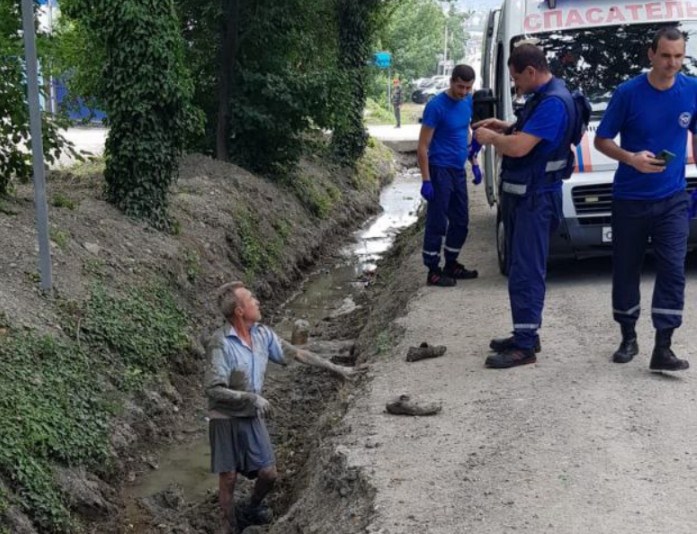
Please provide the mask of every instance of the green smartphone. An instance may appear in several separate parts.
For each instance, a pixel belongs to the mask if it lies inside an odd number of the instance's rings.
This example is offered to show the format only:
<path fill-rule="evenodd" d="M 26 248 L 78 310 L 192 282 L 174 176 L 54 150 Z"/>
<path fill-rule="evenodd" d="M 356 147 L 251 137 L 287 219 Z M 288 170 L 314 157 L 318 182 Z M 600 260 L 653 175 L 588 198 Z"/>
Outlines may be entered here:
<path fill-rule="evenodd" d="M 658 160 L 659 159 L 663 160 L 665 165 L 669 164 L 676 156 L 675 154 L 669 151 L 664 149 L 655 156 Z"/>

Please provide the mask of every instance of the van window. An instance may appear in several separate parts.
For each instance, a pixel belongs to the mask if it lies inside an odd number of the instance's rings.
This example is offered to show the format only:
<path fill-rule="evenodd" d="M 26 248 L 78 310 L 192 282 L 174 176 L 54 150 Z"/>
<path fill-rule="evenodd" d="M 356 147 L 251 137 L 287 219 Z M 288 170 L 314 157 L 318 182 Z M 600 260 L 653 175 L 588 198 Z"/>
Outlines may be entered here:
<path fill-rule="evenodd" d="M 542 47 L 545 51 L 550 68 L 554 75 L 564 80 L 571 89 L 581 89 L 590 100 L 595 118 L 600 118 L 607 105 L 614 90 L 619 84 L 649 69 L 650 65 L 647 54 L 653 34 L 662 26 L 676 26 L 683 32 L 686 42 L 686 55 L 683 70 L 688 75 L 697 76 L 697 21 L 682 21 L 660 24 L 624 25 L 577 29 L 558 30 L 550 32 L 520 36 L 512 39 L 512 45 L 523 39 Z"/>

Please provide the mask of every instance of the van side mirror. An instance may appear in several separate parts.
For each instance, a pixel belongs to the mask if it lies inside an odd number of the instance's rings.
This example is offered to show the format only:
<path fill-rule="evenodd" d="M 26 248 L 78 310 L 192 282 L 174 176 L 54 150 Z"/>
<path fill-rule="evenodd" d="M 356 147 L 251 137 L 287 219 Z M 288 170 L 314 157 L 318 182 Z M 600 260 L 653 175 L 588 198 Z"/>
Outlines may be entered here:
<path fill-rule="evenodd" d="M 496 106 L 498 102 L 494 96 L 492 90 L 487 88 L 488 89 L 480 89 L 474 92 L 473 97 L 473 116 L 472 118 L 473 122 L 495 117 L 496 115 Z"/>

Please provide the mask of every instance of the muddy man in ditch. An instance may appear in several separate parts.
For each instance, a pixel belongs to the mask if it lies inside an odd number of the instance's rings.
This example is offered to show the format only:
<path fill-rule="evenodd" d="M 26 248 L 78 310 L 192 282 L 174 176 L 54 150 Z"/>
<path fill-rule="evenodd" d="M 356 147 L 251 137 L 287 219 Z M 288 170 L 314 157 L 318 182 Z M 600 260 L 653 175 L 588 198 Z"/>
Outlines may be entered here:
<path fill-rule="evenodd" d="M 300 349 L 284 341 L 270 328 L 259 323 L 261 316 L 259 302 L 242 282 L 231 282 L 218 289 L 218 307 L 226 323 L 212 334 L 207 344 L 209 363 L 205 383 L 205 390 L 209 403 L 209 430 L 212 472 L 219 474 L 219 502 L 222 516 L 221 533 L 231 534 L 237 532 L 237 520 L 233 504 L 233 494 L 238 473 L 256 481 L 249 503 L 237 510 L 241 524 L 247 525 L 271 522 L 271 511 L 262 501 L 277 479 L 276 461 L 264 419 L 270 412 L 271 404 L 261 395 L 268 361 L 285 365 L 287 356 L 307 365 L 323 368 L 345 379 L 351 379 L 356 371 L 352 368 L 336 365 L 311 352 Z"/>

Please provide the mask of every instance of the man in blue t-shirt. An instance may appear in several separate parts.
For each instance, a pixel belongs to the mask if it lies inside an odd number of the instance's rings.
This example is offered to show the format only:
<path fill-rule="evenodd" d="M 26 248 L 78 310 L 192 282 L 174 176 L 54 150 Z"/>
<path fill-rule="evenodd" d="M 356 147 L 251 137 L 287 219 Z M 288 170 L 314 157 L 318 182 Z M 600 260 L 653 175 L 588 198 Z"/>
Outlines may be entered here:
<path fill-rule="evenodd" d="M 689 198 L 686 192 L 685 170 L 687 131 L 697 132 L 697 81 L 680 73 L 685 55 L 685 41 L 682 33 L 676 27 L 665 27 L 657 32 L 648 51 L 651 69 L 619 86 L 614 93 L 596 134 L 595 147 L 608 156 L 620 162 L 614 178 L 612 216 L 613 244 L 613 317 L 621 326 L 622 342 L 612 358 L 615 363 L 628 363 L 638 352 L 635 324 L 640 314 L 640 276 L 645 251 L 650 240 L 656 259 L 656 280 L 651 311 L 656 334 L 650 369 L 675 371 L 687 369 L 690 363 L 676 357 L 670 348 L 673 332 L 682 322 L 685 281 L 685 260 L 689 230 L 688 208 Z M 620 146 L 613 139 L 620 134 Z"/>
<path fill-rule="evenodd" d="M 533 44 L 521 44 L 513 49 L 507 64 L 518 94 L 529 96 L 514 125 L 492 117 L 473 124 L 475 138 L 481 145 L 492 145 L 503 158 L 501 180 L 501 210 L 506 233 L 508 284 L 513 322 L 513 336 L 493 339 L 489 345 L 496 352 L 485 360 L 488 368 L 507 368 L 535 362 L 540 346 L 537 331 L 541 325 L 550 234 L 556 229 L 562 216 L 561 181 L 570 168 L 570 113 L 575 112 L 570 94 L 564 83 L 551 74 L 544 52 Z"/>
<path fill-rule="evenodd" d="M 474 70 L 469 65 L 458 65 L 453 69 L 449 88 L 432 99 L 425 107 L 417 150 L 418 162 L 423 180 L 421 194 L 428 203 L 423 249 L 423 262 L 428 269 L 427 284 L 446 287 L 455 285 L 457 279 L 468 279 L 477 278 L 477 270 L 467 270 L 457 259 L 467 237 L 469 220 L 467 191 L 464 167 L 468 152 L 469 131 L 472 114 L 472 98 L 470 94 L 475 78 Z M 441 247 L 444 249 L 445 262 L 444 269 L 440 268 Z"/>

